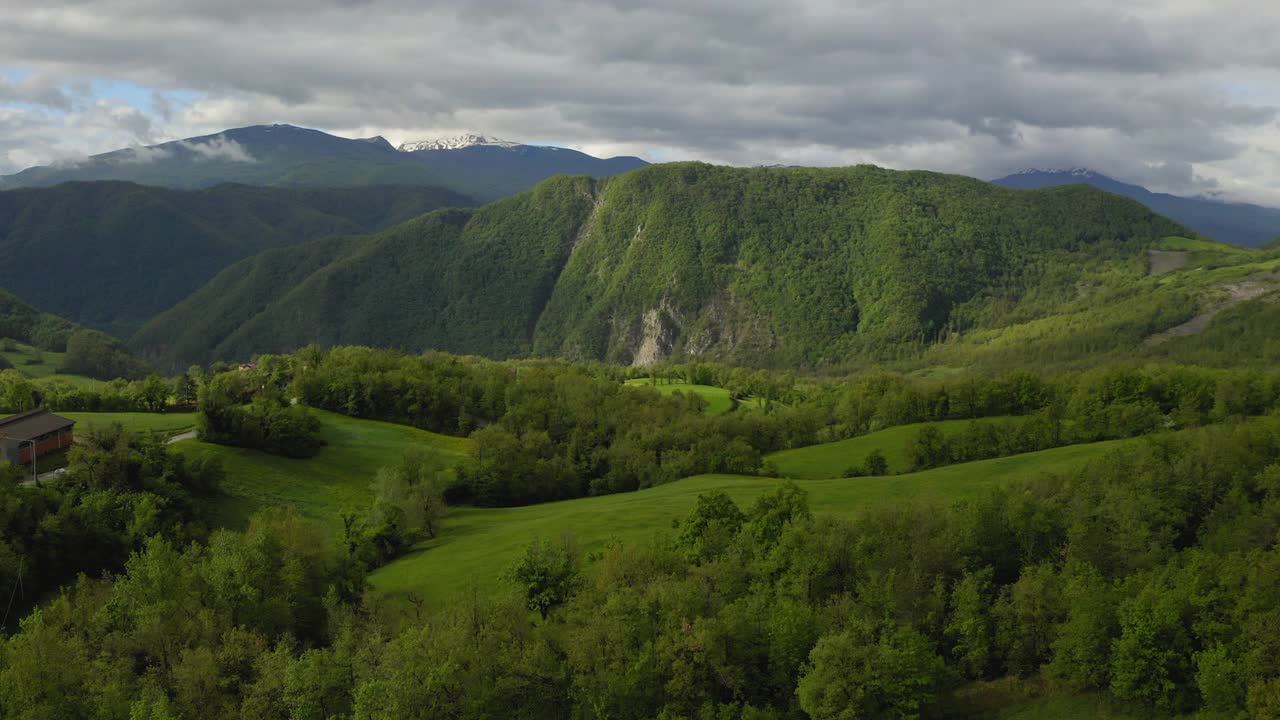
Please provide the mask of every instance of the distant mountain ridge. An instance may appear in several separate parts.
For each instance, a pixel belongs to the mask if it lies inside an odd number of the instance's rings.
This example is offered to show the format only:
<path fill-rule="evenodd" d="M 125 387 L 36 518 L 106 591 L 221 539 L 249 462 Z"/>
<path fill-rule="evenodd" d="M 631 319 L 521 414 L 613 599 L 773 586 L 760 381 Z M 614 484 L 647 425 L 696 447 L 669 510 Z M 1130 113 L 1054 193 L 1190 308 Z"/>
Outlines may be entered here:
<path fill-rule="evenodd" d="M 179 189 L 198 189 L 226 183 L 290 187 L 358 187 L 374 185 L 408 185 L 441 187 L 485 202 L 526 190 L 542 180 L 558 174 L 586 174 L 601 178 L 648 164 L 634 156 L 602 159 L 568 149 L 531 146 L 474 135 L 404 144 L 399 150 L 382 137 L 355 139 L 339 137 L 317 130 L 279 124 L 251 126 L 145 147 L 127 148 L 93 156 L 82 161 L 30 168 L 0 178 L 0 190 L 27 187 L 47 187 L 70 181 L 112 180 Z"/>
<path fill-rule="evenodd" d="M 466 196 L 433 187 L 381 186 L 342 189 L 280 188 L 229 185 L 197 190 L 176 190 L 119 182 L 100 181 L 0 192 L 0 249 L 8 260 L 0 266 L 0 284 L 41 309 L 86 325 L 125 337 L 144 322 L 184 298 L 231 263 L 271 248 L 285 247 L 337 234 L 358 234 L 377 231 L 441 207 L 474 204 Z"/>
<path fill-rule="evenodd" d="M 1156 212 L 1182 223 L 1206 236 L 1225 243 L 1247 247 L 1260 247 L 1280 237 L 1280 209 L 1244 203 L 1235 203 L 1201 197 L 1185 197 L 1152 192 L 1140 186 L 1122 182 L 1090 169 L 1077 167 L 1068 169 L 1029 169 L 990 181 L 1004 187 L 1019 189 L 1034 189 L 1076 183 L 1084 183 L 1141 202 Z"/>

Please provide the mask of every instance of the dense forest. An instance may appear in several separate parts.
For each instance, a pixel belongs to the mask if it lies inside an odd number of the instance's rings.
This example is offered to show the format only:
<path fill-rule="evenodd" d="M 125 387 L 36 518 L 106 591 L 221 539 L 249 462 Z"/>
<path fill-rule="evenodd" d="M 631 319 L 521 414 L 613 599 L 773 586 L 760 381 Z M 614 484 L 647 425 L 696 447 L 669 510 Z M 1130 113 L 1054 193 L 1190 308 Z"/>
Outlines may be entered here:
<path fill-rule="evenodd" d="M 0 247 L 8 260 L 0 270 L 0 285 L 41 309 L 125 338 L 143 323 L 190 294 L 228 265 L 266 249 L 289 246 L 331 235 L 372 232 L 402 222 L 439 207 L 473 205 L 468 197 L 436 188 L 379 186 L 338 190 L 269 188 L 227 185 L 196 191 L 178 191 L 119 182 L 68 183 L 56 187 L 0 192 Z"/>
<path fill-rule="evenodd" d="M 697 164 L 668 164 L 598 181 L 583 177 L 550 179 L 526 193 L 471 211 L 440 211 L 372 237 L 303 247 L 247 259 L 144 327 L 131 344 L 145 355 L 184 365 L 318 344 L 358 343 L 415 350 L 436 349 L 498 357 L 535 355 L 643 363 L 675 354 L 748 359 L 758 364 L 815 365 L 913 342 L 928 343 L 969 327 L 976 315 L 969 307 L 995 292 L 1018 300 L 1036 287 L 1046 307 L 1077 298 L 1081 273 L 1106 264 L 1136 281 L 1145 272 L 1144 251 L 1162 238 L 1191 232 L 1130 201 L 1083 186 L 1024 193 L 957 176 L 896 172 L 867 166 L 835 169 L 740 169 Z M 212 327 L 203 318 L 215 306 L 234 321 Z"/>
<path fill-rule="evenodd" d="M 98 529 L 119 540 L 94 546 L 105 567 L 119 567 L 119 549 L 132 550 L 118 577 L 81 579 L 34 610 L 0 648 L 0 714 L 7 718 L 260 718 L 297 717 L 407 718 L 773 718 L 946 717 L 961 714 L 983 682 L 1004 677 L 1040 678 L 1064 689 L 1102 693 L 1123 705 L 1171 715 L 1201 709 L 1269 719 L 1280 709 L 1280 648 L 1275 647 L 1280 496 L 1276 481 L 1280 426 L 1266 418 L 1152 439 L 1077 472 L 1000 489 L 950 508 L 909 503 L 837 520 L 809 506 L 803 486 L 785 482 L 743 508 L 722 495 L 704 495 L 677 528 L 640 545 L 620 545 L 586 556 L 567 538 L 534 539 L 507 576 L 508 590 L 493 596 L 461 592 L 453 603 L 429 610 L 380 605 L 358 592 L 369 561 L 359 537 L 330 543 L 294 514 L 274 512 L 257 517 L 243 534 L 218 530 L 204 539 L 197 524 L 174 525 L 169 511 Z M 172 473 L 164 449 L 116 434 L 97 439 L 71 467 L 75 483 L 40 491 L 47 501 L 10 504 L 9 524 L 37 522 L 24 513 L 85 513 L 135 496 L 133 517 L 162 497 L 197 497 L 216 481 L 216 469 Z M 86 560 L 70 523 L 64 537 L 13 533 L 32 542 L 10 551 L 17 563 L 40 563 L 56 579 Z M 168 477 L 171 486 L 148 488 L 144 477 Z"/>

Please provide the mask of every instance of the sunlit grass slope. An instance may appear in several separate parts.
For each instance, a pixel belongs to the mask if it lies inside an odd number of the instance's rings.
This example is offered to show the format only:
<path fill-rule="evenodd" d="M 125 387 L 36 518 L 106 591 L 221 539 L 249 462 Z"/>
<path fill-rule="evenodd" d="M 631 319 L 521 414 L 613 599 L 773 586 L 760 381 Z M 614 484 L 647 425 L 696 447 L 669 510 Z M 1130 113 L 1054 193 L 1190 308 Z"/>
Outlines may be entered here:
<path fill-rule="evenodd" d="M 7 360 L 12 366 L 24 375 L 35 380 L 54 379 L 67 381 L 83 387 L 97 387 L 107 384 L 102 381 L 80 375 L 64 374 L 59 372 L 66 354 L 39 349 L 24 343 L 10 341 L 14 350 L 0 350 L 0 356 Z"/>
<path fill-rule="evenodd" d="M 403 425 L 351 418 L 328 412 L 316 411 L 322 422 L 321 434 L 326 444 L 316 457 L 305 459 L 291 459 L 246 449 L 220 446 L 193 440 L 179 442 L 173 447 L 192 456 L 213 454 L 222 460 L 226 474 L 220 520 L 224 526 L 242 528 L 251 514 L 266 507 L 289 505 L 296 507 L 302 514 L 333 528 L 340 527 L 340 512 L 345 508 L 358 509 L 368 504 L 370 497 L 370 483 L 379 468 L 399 461 L 405 449 L 416 444 L 434 448 L 451 464 L 462 458 L 470 440 L 432 433 Z"/>
<path fill-rule="evenodd" d="M 424 544 L 421 549 L 375 572 L 369 581 L 376 592 L 394 594 L 412 593 L 437 602 L 474 581 L 483 589 L 498 585 L 502 573 L 532 539 L 571 535 L 584 553 L 615 539 L 631 543 L 670 529 L 673 521 L 686 516 L 700 493 L 723 490 L 744 507 L 782 481 L 768 478 L 708 474 L 637 492 L 515 508 L 490 509 L 458 508 L 447 519 L 441 536 Z M 918 473 L 890 477 L 801 481 L 814 511 L 847 514 L 878 504 L 912 499 L 946 502 L 973 496 L 986 488 L 1039 474 L 1073 469 L 1129 441 L 1117 441 L 1058 448 L 1041 452 L 951 466 Z"/>
<path fill-rule="evenodd" d="M 644 378 L 627 381 L 627 386 L 640 387 L 651 387 L 664 395 L 670 395 L 676 392 L 693 393 L 702 396 L 708 403 L 703 413 L 712 416 L 726 413 L 733 409 L 734 403 L 727 389 L 712 386 L 683 383 L 663 383 L 651 385 L 649 380 Z"/>
<path fill-rule="evenodd" d="M 921 423 L 894 427 L 860 436 L 839 441 L 772 453 L 765 458 L 774 463 L 783 477 L 807 479 L 823 479 L 840 477 L 849 467 L 861 467 L 869 454 L 878 449 L 883 453 L 889 465 L 890 473 L 904 472 L 909 469 L 905 450 L 911 437 L 922 427 L 933 425 L 946 434 L 958 433 L 971 424 L 973 420 L 953 420 L 933 423 Z M 1003 418 L 990 418 L 986 420 L 998 421 Z"/>
<path fill-rule="evenodd" d="M 175 435 L 193 429 L 195 425 L 195 413 L 168 413 L 112 412 L 59 412 L 56 414 L 77 421 L 77 431 L 82 431 L 90 427 L 120 423 L 127 429 L 139 432 L 158 432 L 165 435 Z"/>

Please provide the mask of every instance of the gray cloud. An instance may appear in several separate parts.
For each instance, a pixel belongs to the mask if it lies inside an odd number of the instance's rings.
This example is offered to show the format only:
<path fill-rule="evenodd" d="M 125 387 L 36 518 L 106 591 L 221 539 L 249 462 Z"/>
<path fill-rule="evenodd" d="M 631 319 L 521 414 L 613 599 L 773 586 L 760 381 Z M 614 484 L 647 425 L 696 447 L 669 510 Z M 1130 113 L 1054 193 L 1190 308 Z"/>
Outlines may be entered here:
<path fill-rule="evenodd" d="M 94 143 L 123 136 L 171 139 L 246 124 L 283 121 L 354 135 L 386 134 L 394 140 L 472 129 L 507 137 L 563 142 L 582 148 L 746 164 L 875 162 L 898 167 L 923 167 L 988 177 L 1029 166 L 1092 166 L 1119 177 L 1181 193 L 1213 190 L 1280 202 L 1280 179 L 1259 154 L 1280 150 L 1275 121 L 1280 99 L 1280 8 L 1248 0 L 1136 0 L 1122 6 L 1108 1 L 812 0 L 656 0 L 622 2 L 482 0 L 425 3 L 414 0 L 49 0 L 39 4 L 0 0 L 0 67 L 28 69 L 40 84 L 21 91 L 49 109 L 77 110 L 71 83 L 95 79 L 127 80 L 157 91 L 151 126 L 124 116 L 95 120 Z M 61 121 L 29 115 L 28 141 L 37 142 Z M 170 105 L 172 91 L 195 92 L 192 100 Z M 66 150 L 66 139 L 46 144 L 49 157 Z M 0 83 L 0 103 L 19 93 Z M 14 144 L 0 139 L 0 166 Z M 24 158 L 42 151 L 28 144 Z"/>

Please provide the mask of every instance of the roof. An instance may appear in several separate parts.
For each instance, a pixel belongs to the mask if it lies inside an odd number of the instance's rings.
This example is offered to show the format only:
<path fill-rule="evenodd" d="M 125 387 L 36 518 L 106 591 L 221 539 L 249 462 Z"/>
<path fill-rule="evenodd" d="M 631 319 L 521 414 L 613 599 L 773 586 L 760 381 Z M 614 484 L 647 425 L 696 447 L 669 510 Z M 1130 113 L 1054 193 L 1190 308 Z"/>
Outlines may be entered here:
<path fill-rule="evenodd" d="M 53 431 L 68 428 L 74 425 L 75 421 L 51 413 L 41 408 L 10 416 L 0 420 L 0 438 L 6 438 L 16 440 L 29 440 Z"/>

